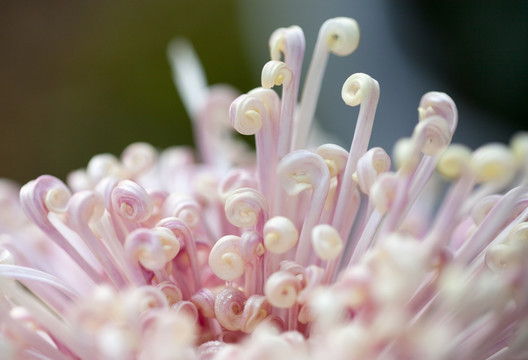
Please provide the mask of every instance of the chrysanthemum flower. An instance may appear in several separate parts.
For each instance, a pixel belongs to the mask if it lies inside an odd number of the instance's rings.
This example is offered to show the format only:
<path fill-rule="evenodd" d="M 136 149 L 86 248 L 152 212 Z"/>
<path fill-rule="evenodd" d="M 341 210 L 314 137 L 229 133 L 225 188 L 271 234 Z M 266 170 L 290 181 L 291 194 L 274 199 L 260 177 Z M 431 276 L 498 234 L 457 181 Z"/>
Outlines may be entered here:
<path fill-rule="evenodd" d="M 199 162 L 190 148 L 174 147 L 161 152 L 144 142 L 130 145 L 119 158 L 108 154 L 94 156 L 85 169 L 72 172 L 66 183 L 46 174 L 19 188 L 6 180 L 0 183 L 0 322 L 1 358 L 37 359 L 528 359 L 528 134 L 516 135 L 509 146 L 494 143 L 472 151 L 462 145 L 449 145 L 458 120 L 456 105 L 445 93 L 425 93 L 419 105 L 419 120 L 411 137 L 397 142 L 391 159 L 383 148 L 367 148 L 380 92 L 378 82 L 364 73 L 352 74 L 344 83 L 341 94 L 346 105 L 360 107 L 354 135 L 349 151 L 336 145 L 309 142 L 316 103 L 329 54 L 348 56 L 359 44 L 359 31 L 354 19 L 333 18 L 322 25 L 300 98 L 298 94 L 305 43 L 302 30 L 295 26 L 276 30 L 269 40 L 271 59 L 262 69 L 262 86 L 242 95 L 227 86 L 208 87 L 190 46 L 179 40 L 168 48 L 175 78 L 194 125 Z M 255 135 L 256 155 L 233 136 L 232 128 L 244 135 Z M 441 177 L 448 186 L 443 196 L 435 185 Z M 282 85 L 281 97 L 271 88 Z"/>

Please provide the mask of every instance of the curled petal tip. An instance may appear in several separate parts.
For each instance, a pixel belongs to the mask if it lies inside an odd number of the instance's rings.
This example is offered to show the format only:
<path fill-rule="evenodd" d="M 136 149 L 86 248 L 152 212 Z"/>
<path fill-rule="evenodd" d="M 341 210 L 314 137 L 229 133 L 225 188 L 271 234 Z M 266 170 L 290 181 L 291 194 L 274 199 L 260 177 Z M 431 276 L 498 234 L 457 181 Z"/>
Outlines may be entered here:
<path fill-rule="evenodd" d="M 324 37 L 326 45 L 331 52 L 339 56 L 345 56 L 350 54 L 356 50 L 359 44 L 360 36 L 359 26 L 354 19 L 345 17 L 335 17 L 337 18 L 330 19 L 324 22 L 320 30 L 320 36 Z"/>
<path fill-rule="evenodd" d="M 290 84 L 293 78 L 293 74 L 289 67 L 284 62 L 272 60 L 272 61 L 267 62 L 263 68 L 262 73 L 261 79 L 263 88 L 269 89 L 275 86 L 286 85 Z"/>
<path fill-rule="evenodd" d="M 355 73 L 348 78 L 343 85 L 342 90 L 342 98 L 345 103 L 350 106 L 356 106 L 368 99 L 368 100 L 375 99 L 376 101 L 379 96 L 379 85 L 377 81 L 368 75 L 363 73 Z"/>

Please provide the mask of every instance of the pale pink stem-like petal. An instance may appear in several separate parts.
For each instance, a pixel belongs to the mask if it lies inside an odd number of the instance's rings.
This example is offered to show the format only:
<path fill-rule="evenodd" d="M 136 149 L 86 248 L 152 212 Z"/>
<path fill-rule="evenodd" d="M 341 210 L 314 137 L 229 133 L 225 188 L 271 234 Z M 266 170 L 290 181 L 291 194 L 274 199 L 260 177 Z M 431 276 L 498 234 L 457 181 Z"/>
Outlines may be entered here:
<path fill-rule="evenodd" d="M 322 215 L 319 222 L 322 223 L 329 223 L 334 215 L 336 205 L 339 197 L 338 195 L 342 184 L 349 153 L 343 148 L 334 144 L 325 144 L 318 147 L 315 152 L 322 157 L 329 167 L 330 177 L 336 181 L 337 185 L 329 195 L 330 201 L 328 199 L 325 205 L 325 210 Z"/>
<path fill-rule="evenodd" d="M 230 105 L 236 98 L 238 94 L 233 88 L 225 85 L 217 85 L 208 89 L 207 96 L 200 109 L 197 115 L 197 121 L 193 122 L 197 145 L 202 162 L 206 164 L 213 164 L 219 169 L 229 169 L 231 165 L 231 159 L 227 158 L 225 152 L 218 150 L 225 147 L 225 141 L 229 140 L 231 129 L 229 125 L 229 120 L 228 113 Z"/>
<path fill-rule="evenodd" d="M 266 159 L 269 159 L 269 162 L 263 165 L 262 171 L 269 171 L 269 194 L 273 194 L 275 185 L 272 179 L 275 172 L 278 161 L 277 151 L 278 147 L 278 140 L 280 117 L 280 99 L 276 92 L 270 89 L 256 88 L 248 92 L 248 96 L 253 96 L 257 98 L 264 104 L 266 111 L 267 121 L 263 121 L 262 128 L 255 136 L 257 159 L 258 162 L 259 151 L 266 153 Z"/>
<path fill-rule="evenodd" d="M 189 268 L 192 279 L 190 290 L 193 294 L 202 287 L 196 246 L 194 239 L 190 230 L 186 224 L 181 220 L 177 218 L 169 218 L 162 219 L 157 225 L 159 227 L 165 227 L 171 230 L 179 241 L 181 245 L 181 249 L 185 251 L 189 260 Z"/>
<path fill-rule="evenodd" d="M 71 199 L 68 211 L 69 217 L 69 221 L 73 229 L 77 231 L 85 243 L 104 268 L 104 270 L 117 288 L 122 287 L 127 282 L 120 271 L 116 266 L 112 255 L 100 239 L 95 236 L 90 227 L 90 223 L 100 220 L 103 215 L 105 210 L 104 205 L 104 201 L 101 195 L 93 191 L 83 191 L 73 195 Z"/>
<path fill-rule="evenodd" d="M 233 127 L 240 133 L 246 135 L 251 135 L 255 134 L 255 138 L 257 159 L 257 174 L 259 182 L 259 188 L 263 195 L 270 199 L 273 192 L 273 184 L 272 180 L 275 170 L 277 162 L 277 141 L 279 118 L 279 100 L 278 96 L 273 90 L 258 88 L 253 90 L 246 95 L 242 95 L 235 100 L 231 105 L 230 110 L 230 116 Z"/>
<path fill-rule="evenodd" d="M 9 294 L 9 298 L 20 306 L 24 307 L 41 326 L 49 332 L 52 337 L 64 345 L 76 355 L 81 358 L 90 358 L 91 352 L 75 335 L 63 320 L 62 318 L 51 312 L 49 308 L 36 298 L 25 290 L 18 287 L 17 284 L 8 282 L 11 280 L 0 279 L 0 290 L 2 293 Z"/>
<path fill-rule="evenodd" d="M 408 170 L 404 170 L 400 169 L 399 173 L 401 177 L 398 187 L 397 195 L 394 201 L 394 205 L 389 213 L 383 225 L 382 234 L 387 234 L 397 229 L 401 224 L 408 212 L 411 206 L 413 205 L 432 175 L 436 167 L 441 151 L 451 142 L 452 131 L 448 126 L 453 119 L 445 119 L 434 115 L 423 120 L 415 127 L 415 152 L 420 151 L 424 152 L 430 144 L 434 144 L 434 149 L 432 153 L 426 152 L 412 173 Z"/>
<path fill-rule="evenodd" d="M 32 232 L 28 232 L 25 236 L 30 236 L 37 240 L 37 243 L 28 243 L 22 240 L 24 238 L 10 236 L 3 234 L 0 239 L 3 248 L 7 250 L 13 258 L 16 265 L 30 267 L 42 271 L 59 278 L 83 296 L 89 294 L 96 285 L 95 281 L 81 269 L 79 265 L 54 242 L 41 233 L 39 229 L 35 227 Z"/>
<path fill-rule="evenodd" d="M 263 262 L 260 260 L 264 252 L 264 248 L 262 244 L 262 236 L 253 231 L 245 231 L 241 238 L 241 255 L 245 258 L 247 262 L 245 274 L 245 295 L 250 296 L 256 294 L 262 294 L 263 290 Z"/>
<path fill-rule="evenodd" d="M 449 190 L 441 207 L 435 218 L 435 222 L 424 241 L 424 244 L 433 257 L 442 246 L 447 245 L 452 236 L 455 226 L 459 223 L 461 214 L 460 211 L 462 205 L 467 198 L 474 186 L 475 178 L 473 174 L 469 172 L 461 177 Z"/>
<path fill-rule="evenodd" d="M 403 166 L 398 172 L 402 178 L 398 185 L 398 189 L 394 204 L 383 225 L 382 234 L 384 235 L 397 229 L 414 203 L 435 169 L 440 154 L 449 144 L 457 125 L 458 113 L 453 101 L 447 94 L 436 92 L 429 92 L 423 96 L 420 102 L 419 113 L 420 122 L 416 125 L 413 138 L 412 150 L 408 157 L 416 157 L 419 151 L 424 154 L 420 162 L 416 165 L 411 162 L 411 167 Z"/>
<path fill-rule="evenodd" d="M 25 345 L 37 352 L 39 354 L 28 358 L 38 358 L 35 356 L 44 356 L 50 359 L 65 360 L 71 359 L 71 357 L 64 354 L 58 349 L 47 341 L 39 334 L 34 331 L 30 330 L 30 328 L 17 319 L 13 319 L 7 312 L 7 309 L 4 309 L 4 306 L 0 305 L 0 319 L 3 325 L 7 328 L 9 333 L 7 335 L 10 337 L 15 337 L 14 341 L 23 341 Z"/>
<path fill-rule="evenodd" d="M 9 279 L 17 280 L 26 286 L 29 290 L 57 312 L 63 312 L 71 306 L 72 300 L 76 300 L 80 297 L 79 293 L 72 288 L 60 279 L 50 274 L 28 267 L 5 264 L 0 264 L 0 276 Z"/>
<path fill-rule="evenodd" d="M 280 129 L 278 147 L 278 159 L 282 158 L 288 151 L 292 150 L 294 126 L 294 112 L 297 102 L 303 60 L 305 48 L 305 43 L 304 34 L 301 28 L 297 26 L 292 26 L 287 28 L 279 28 L 270 37 L 269 44 L 271 60 L 277 62 L 281 61 L 281 53 L 283 56 L 283 61 L 291 72 L 292 82 L 284 85 L 282 95 L 282 105 L 280 115 Z"/>
<path fill-rule="evenodd" d="M 359 28 L 354 19 L 339 17 L 324 22 L 320 29 L 308 71 L 305 81 L 298 111 L 295 118 L 296 125 L 292 150 L 300 149 L 305 147 L 307 142 L 315 111 L 324 73 L 328 59 L 329 52 L 339 56 L 345 56 L 351 54 L 357 47 L 359 43 Z"/>
<path fill-rule="evenodd" d="M 293 91 L 295 95 L 295 100 L 296 102 L 299 86 L 305 47 L 305 41 L 304 34 L 301 28 L 295 25 L 287 28 L 280 28 L 274 31 L 270 37 L 269 42 L 270 54 L 271 60 L 281 61 L 281 53 L 283 56 L 283 60 L 292 71 L 294 78 L 294 84 Z"/>
<path fill-rule="evenodd" d="M 111 192 L 111 203 L 112 215 L 115 215 L 121 222 L 127 234 L 132 231 L 141 227 L 141 223 L 147 221 L 152 214 L 153 208 L 153 204 L 151 199 L 145 189 L 136 183 L 129 180 L 123 180 L 114 187 Z"/>
<path fill-rule="evenodd" d="M 100 193 L 103 197 L 105 201 L 105 206 L 108 212 L 108 216 L 111 223 L 109 227 L 111 227 L 112 231 L 107 227 L 107 232 L 111 233 L 113 232 L 120 243 L 123 244 L 128 233 L 128 232 L 123 223 L 118 215 L 114 212 L 112 202 L 112 195 L 113 189 L 117 186 L 120 181 L 119 178 L 111 176 L 113 177 L 105 177 L 96 185 L 95 190 Z"/>
<path fill-rule="evenodd" d="M 510 210 L 510 213 L 506 220 L 506 225 L 501 228 L 499 233 L 496 236 L 492 237 L 490 241 L 486 246 L 471 262 L 466 269 L 469 273 L 478 271 L 478 269 L 485 267 L 487 262 L 486 255 L 487 257 L 486 250 L 494 245 L 498 244 L 502 244 L 511 232 L 513 228 L 528 219 L 528 198 L 525 193 L 524 197 L 523 195 Z M 512 213 L 516 213 L 511 209 L 514 209 L 520 204 L 523 210 L 516 216 L 511 220 Z"/>
<path fill-rule="evenodd" d="M 383 217 L 383 214 L 376 210 L 375 209 L 369 218 L 360 238 L 355 246 L 347 266 L 349 267 L 358 262 L 359 260 L 367 251 L 373 244 L 375 234 L 380 224 Z"/>
<path fill-rule="evenodd" d="M 356 176 L 359 187 L 364 194 L 369 194 L 371 188 L 380 175 L 390 171 L 391 163 L 390 158 L 384 150 L 378 147 L 369 150 L 358 159 L 356 167 Z M 374 206 L 372 202 L 368 201 L 368 197 L 362 197 L 364 201 L 358 200 L 360 207 L 357 212 L 357 219 L 348 219 L 355 221 L 346 225 L 349 226 L 355 225 L 354 230 L 347 239 L 345 249 L 341 255 L 336 259 L 330 262 L 327 267 L 325 277 L 325 281 L 332 281 L 337 274 L 337 265 L 342 262 L 348 263 L 356 246 L 359 239 L 361 238 L 368 220 L 369 220 L 374 210 Z"/>
<path fill-rule="evenodd" d="M 101 277 L 73 246 L 68 241 L 51 223 L 48 217 L 50 211 L 48 207 L 49 203 L 48 197 L 57 194 L 63 194 L 69 199 L 70 193 L 66 186 L 61 181 L 54 177 L 48 175 L 44 175 L 30 182 L 22 187 L 20 193 L 20 200 L 22 208 L 28 217 L 72 258 L 94 281 L 100 281 Z"/>
<path fill-rule="evenodd" d="M 526 195 L 528 191 L 528 188 L 524 187 L 519 187 L 511 190 L 506 194 L 502 198 L 491 210 L 484 220 L 471 236 L 458 250 L 455 255 L 455 260 L 457 263 L 466 264 L 475 258 L 494 238 L 510 215 L 511 210 L 517 199 Z"/>
<path fill-rule="evenodd" d="M 269 89 L 276 85 L 282 85 L 281 105 L 278 138 L 277 156 L 280 159 L 290 151 L 292 139 L 293 127 L 293 115 L 296 103 L 296 94 L 294 94 L 294 76 L 290 68 L 284 62 L 272 60 L 265 64 L 261 74 L 262 88 Z"/>
<path fill-rule="evenodd" d="M 305 265 L 311 253 L 311 240 L 310 242 L 312 228 L 316 225 L 323 211 L 329 188 L 329 172 L 328 167 L 322 158 L 318 155 L 305 150 L 297 150 L 286 155 L 279 163 L 277 173 L 279 181 L 287 192 L 292 195 L 298 194 L 304 190 L 313 190 L 310 203 L 310 207 L 307 212 L 302 226 L 295 256 L 295 260 L 298 264 Z"/>
<path fill-rule="evenodd" d="M 167 50 L 168 59 L 171 67 L 174 83 L 187 112 L 194 122 L 201 107 L 207 96 L 207 82 L 204 70 L 191 44 L 183 38 L 175 38 L 169 44 Z"/>
<path fill-rule="evenodd" d="M 64 283 L 58 278 L 45 272 L 40 271 L 36 269 L 16 265 L 0 264 L 0 275 L 6 278 L 15 279 L 22 282 L 26 282 L 30 283 L 34 282 L 48 285 L 60 291 L 71 299 L 78 298 L 80 295 L 72 288 L 67 284 Z"/>
<path fill-rule="evenodd" d="M 353 175 L 356 171 L 358 161 L 367 150 L 379 97 L 379 86 L 376 80 L 365 74 L 358 73 L 349 77 L 343 86 L 342 93 L 343 99 L 348 105 L 353 106 L 360 104 L 360 109 L 352 142 L 343 177 L 342 183 L 339 190 L 338 199 L 332 222 L 332 226 L 336 228 L 343 239 L 348 239 L 350 230 L 356 215 L 359 204 L 359 200 L 355 191 L 357 185 L 353 179 Z"/>

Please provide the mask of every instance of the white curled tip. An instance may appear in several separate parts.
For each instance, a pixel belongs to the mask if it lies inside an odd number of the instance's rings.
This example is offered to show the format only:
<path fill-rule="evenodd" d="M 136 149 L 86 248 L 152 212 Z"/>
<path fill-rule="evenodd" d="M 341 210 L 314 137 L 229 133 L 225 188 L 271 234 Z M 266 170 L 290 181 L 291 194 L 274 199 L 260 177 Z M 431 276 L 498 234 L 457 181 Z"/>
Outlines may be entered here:
<path fill-rule="evenodd" d="M 328 167 L 330 176 L 331 178 L 336 176 L 344 171 L 347 162 L 348 156 L 348 151 L 341 147 L 337 145 L 333 144 L 325 144 L 318 147 L 315 152 L 324 159 Z"/>
<path fill-rule="evenodd" d="M 124 167 L 132 176 L 136 176 L 140 174 L 144 173 L 150 169 L 156 164 L 157 158 L 157 152 L 155 148 L 151 145 L 143 142 L 137 142 L 139 143 L 134 143 L 127 146 L 121 155 L 121 161 Z"/>
<path fill-rule="evenodd" d="M 450 143 L 452 136 L 452 132 L 450 129 L 448 121 L 444 118 L 440 116 L 430 116 L 418 123 L 415 127 L 413 137 L 420 147 L 421 152 L 425 155 L 434 156 L 438 155 L 445 150 Z"/>
<path fill-rule="evenodd" d="M 463 174 L 470 168 L 470 163 L 472 155 L 472 151 L 467 147 L 463 145 L 457 144 L 450 144 L 447 148 L 443 153 L 439 159 L 437 165 L 437 169 L 440 174 L 449 179 L 459 178 Z"/>
<path fill-rule="evenodd" d="M 172 311 L 179 316 L 185 317 L 186 318 L 190 320 L 193 324 L 197 323 L 199 314 L 198 315 L 198 310 L 195 305 L 191 302 L 190 301 L 182 300 L 171 305 L 171 311 Z"/>
<path fill-rule="evenodd" d="M 516 252 L 524 258 L 528 255 L 528 222 L 522 222 L 514 227 L 509 234 L 506 242 L 514 248 Z"/>
<path fill-rule="evenodd" d="M 180 193 L 173 193 L 164 201 L 162 213 L 164 217 L 175 217 L 179 218 L 191 229 L 195 229 L 200 222 L 201 216 L 201 208 L 197 201 L 191 197 Z"/>
<path fill-rule="evenodd" d="M 368 194 L 372 185 L 380 174 L 390 171 L 391 165 L 391 160 L 388 154 L 381 147 L 376 147 L 369 150 L 358 160 L 356 174 L 357 180 L 361 190 L 365 193 Z"/>
<path fill-rule="evenodd" d="M 264 226 L 264 247 L 270 252 L 274 254 L 283 254 L 292 248 L 297 244 L 299 236 L 299 232 L 291 220 L 285 217 L 277 216 L 268 220 Z"/>
<path fill-rule="evenodd" d="M 234 280 L 244 274 L 246 265 L 241 253 L 241 238 L 234 235 L 226 235 L 218 240 L 213 247 L 209 255 L 209 265 L 214 274 L 218 276 L 220 279 L 228 281 Z"/>
<path fill-rule="evenodd" d="M 156 287 L 158 289 L 164 294 L 167 300 L 167 302 L 169 306 L 182 300 L 183 296 L 181 291 L 175 284 L 170 281 L 164 281 L 157 284 Z"/>
<path fill-rule="evenodd" d="M 284 58 L 292 56 L 298 57 L 303 55 L 305 43 L 304 34 L 302 30 L 299 26 L 294 25 L 287 28 L 280 28 L 275 30 L 270 37 L 269 42 L 270 56 L 272 60 L 280 60 L 283 53 Z"/>
<path fill-rule="evenodd" d="M 499 143 L 492 143 L 483 146 L 474 151 L 470 166 L 477 176 L 477 181 L 482 182 L 509 182 L 515 175 L 517 168 L 517 163 L 514 155 L 510 148 L 503 144 Z"/>
<path fill-rule="evenodd" d="M 124 218 L 132 221 L 141 222 L 146 221 L 151 216 L 153 209 L 153 204 L 151 199 L 145 189 L 133 181 L 127 180 L 123 180 L 111 191 L 111 200 L 113 209 L 119 213 Z"/>
<path fill-rule="evenodd" d="M 310 265 L 305 268 L 302 275 L 303 279 L 303 283 L 304 287 L 299 293 L 297 301 L 300 304 L 308 306 L 308 311 L 310 307 L 308 303 L 309 303 L 312 297 L 320 287 L 321 283 L 322 283 L 325 271 L 324 269 L 318 266 L 314 265 Z M 310 315 L 309 313 L 305 315 Z"/>
<path fill-rule="evenodd" d="M 68 211 L 70 223 L 77 228 L 81 228 L 97 221 L 102 217 L 105 211 L 105 203 L 102 195 L 94 191 L 86 190 L 74 194 L 71 199 Z"/>
<path fill-rule="evenodd" d="M 486 251 L 485 258 L 486 265 L 492 270 L 496 272 L 500 272 L 513 267 L 521 264 L 523 260 L 523 256 L 518 252 L 516 248 L 508 244 L 494 244 L 489 247 Z"/>
<path fill-rule="evenodd" d="M 124 301 L 120 304 L 124 310 L 124 314 L 131 320 L 135 317 L 139 318 L 148 314 L 151 310 L 158 309 L 168 309 L 167 299 L 161 290 L 153 286 L 142 286 L 130 290 L 126 295 L 122 295 Z"/>
<path fill-rule="evenodd" d="M 512 138 L 510 142 L 510 147 L 516 158 L 519 163 L 528 166 L 528 132 L 524 131 L 515 134 Z"/>
<path fill-rule="evenodd" d="M 160 242 L 161 247 L 165 257 L 165 261 L 168 262 L 174 259 L 179 252 L 181 247 L 180 241 L 177 238 L 173 231 L 168 228 L 164 227 L 155 227 L 150 230 L 153 234 L 157 236 Z"/>
<path fill-rule="evenodd" d="M 55 187 L 51 188 L 46 192 L 44 200 L 45 205 L 50 212 L 58 213 L 62 213 L 67 210 L 69 201 L 71 197 L 71 193 L 69 189 L 65 186 Z"/>
<path fill-rule="evenodd" d="M 92 157 L 89 161 L 86 169 L 87 173 L 94 183 L 98 182 L 105 177 L 114 176 L 121 178 L 123 178 L 123 174 L 122 165 L 118 159 L 114 155 L 110 154 L 99 154 Z"/>
<path fill-rule="evenodd" d="M 373 184 L 370 190 L 370 199 L 374 205 L 377 210 L 382 214 L 386 213 L 392 206 L 394 199 L 395 199 L 398 186 L 398 179 L 395 173 L 389 172 L 381 174 Z"/>
<path fill-rule="evenodd" d="M 248 94 L 241 95 L 233 101 L 229 109 L 229 116 L 234 129 L 241 134 L 246 135 L 252 135 L 256 133 L 261 129 L 263 122 L 264 112 L 267 111 L 262 101 L 255 96 Z"/>
<path fill-rule="evenodd" d="M 0 264 L 7 265 L 15 265 L 15 260 L 12 254 L 8 250 L 4 248 L 0 248 Z"/>
<path fill-rule="evenodd" d="M 361 73 L 355 73 L 347 78 L 347 79 L 343 85 L 341 94 L 344 102 L 350 106 L 356 106 L 362 103 L 368 103 L 374 100 L 377 103 L 380 91 L 378 82 L 367 74 Z"/>
<path fill-rule="evenodd" d="M 267 62 L 264 66 L 262 70 L 261 79 L 262 87 L 265 89 L 269 89 L 275 86 L 286 85 L 290 84 L 293 78 L 293 74 L 290 68 L 284 62 L 272 60 Z"/>
<path fill-rule="evenodd" d="M 416 150 L 415 142 L 413 138 L 406 137 L 400 139 L 395 143 L 393 151 L 393 159 L 397 170 L 402 172 L 407 173 L 414 171 L 420 159 L 419 153 Z"/>
<path fill-rule="evenodd" d="M 356 50 L 359 44 L 360 36 L 359 26 L 355 20 L 347 17 L 338 17 L 326 20 L 321 27 L 319 33 L 319 38 L 323 40 L 328 50 L 334 54 L 340 56 L 345 56 L 350 54 Z"/>
<path fill-rule="evenodd" d="M 233 168 L 224 175 L 220 182 L 218 186 L 218 195 L 223 202 L 225 202 L 230 193 L 235 190 L 241 188 L 252 188 L 256 189 L 258 186 L 257 182 L 254 176 L 245 169 L 237 168 Z"/>
<path fill-rule="evenodd" d="M 271 306 L 267 301 L 265 296 L 259 295 L 251 295 L 247 300 L 245 304 L 242 316 L 241 331 L 247 333 L 251 333 L 264 321 L 271 311 Z"/>
<path fill-rule="evenodd" d="M 208 288 L 203 288 L 199 290 L 199 291 L 192 295 L 190 301 L 195 305 L 198 310 L 204 317 L 209 318 L 213 318 L 215 315 L 215 311 L 214 311 L 216 295 Z"/>
<path fill-rule="evenodd" d="M 320 184 L 326 183 L 328 186 L 329 176 L 329 171 L 326 162 L 318 155 L 306 150 L 298 150 L 288 153 L 280 162 L 277 169 L 278 180 L 289 195 L 295 195 L 305 190 L 312 189 L 316 187 Z"/>
<path fill-rule="evenodd" d="M 494 206 L 495 206 L 503 196 L 496 194 L 484 197 L 477 202 L 471 210 L 471 216 L 476 225 L 480 225 L 488 215 Z"/>
<path fill-rule="evenodd" d="M 70 189 L 74 192 L 93 189 L 95 184 L 91 178 L 88 174 L 85 169 L 80 169 L 69 172 L 67 176 L 66 182 Z"/>
<path fill-rule="evenodd" d="M 440 92 L 428 92 L 422 96 L 419 107 L 419 120 L 421 121 L 431 116 L 439 116 L 445 119 L 448 123 L 452 135 L 457 127 L 458 117 L 458 113 L 457 108 L 453 100 L 447 94 Z"/>
<path fill-rule="evenodd" d="M 178 254 L 180 247 L 180 243 L 172 231 L 167 228 L 159 227 L 151 229 L 142 228 L 136 230 L 128 235 L 124 245 L 125 251 L 129 259 L 136 261 L 146 269 L 154 271 L 161 269 Z"/>
<path fill-rule="evenodd" d="M 264 104 L 266 109 L 268 113 L 272 119 L 276 117 L 278 118 L 278 115 L 280 111 L 280 98 L 276 91 L 269 89 L 265 89 L 261 87 L 257 87 L 248 92 L 247 95 L 258 99 Z"/>
<path fill-rule="evenodd" d="M 240 330 L 242 323 L 242 316 L 245 303 L 247 299 L 243 292 L 233 287 L 229 286 L 219 292 L 215 300 L 215 307 L 214 307 L 216 318 L 221 325 L 225 328 L 232 331 L 236 331 Z"/>
<path fill-rule="evenodd" d="M 174 354 L 188 354 L 190 348 L 195 342 L 197 337 L 196 324 L 193 320 L 193 313 L 192 306 L 182 300 L 178 305 L 176 309 L 162 309 L 145 314 L 139 321 L 139 328 L 133 333 L 139 335 L 133 335 L 129 332 L 124 340 L 133 347 L 133 353 L 125 357 L 105 357 L 108 359 L 165 359 L 174 358 Z M 195 356 L 182 356 L 181 359 L 195 359 Z M 138 341 L 140 338 L 141 346 L 139 346 L 133 341 Z"/>
<path fill-rule="evenodd" d="M 340 254 L 343 249 L 343 241 L 341 237 L 335 228 L 329 225 L 325 224 L 319 224 L 313 228 L 312 233 L 312 244 L 315 252 L 318 257 L 323 260 L 332 260 L 336 258 Z"/>
<path fill-rule="evenodd" d="M 238 227 L 242 228 L 255 227 L 259 221 L 265 221 L 268 215 L 268 204 L 266 198 L 261 193 L 254 189 L 250 188 L 240 188 L 231 192 L 227 197 L 225 203 L 225 213 L 227 218 L 230 223 Z"/>
<path fill-rule="evenodd" d="M 71 197 L 71 193 L 65 184 L 57 178 L 49 175 L 42 175 L 36 179 L 25 184 L 20 190 L 20 202 L 25 214 L 39 226 L 50 223 L 47 216 L 49 212 L 54 212 L 61 213 L 67 210 L 68 203 Z"/>
<path fill-rule="evenodd" d="M 299 278 L 287 271 L 279 271 L 272 274 L 267 280 L 264 289 L 265 295 L 269 303 L 273 306 L 284 309 L 291 308 L 297 301 L 298 294 L 302 287 Z"/>
<path fill-rule="evenodd" d="M 178 38 L 172 40 L 169 44 L 167 50 L 168 59 L 171 66 L 174 82 L 184 105 L 190 116 L 194 119 L 196 115 L 203 105 L 207 96 L 207 82 L 206 77 L 200 62 L 191 44 L 186 39 Z"/>

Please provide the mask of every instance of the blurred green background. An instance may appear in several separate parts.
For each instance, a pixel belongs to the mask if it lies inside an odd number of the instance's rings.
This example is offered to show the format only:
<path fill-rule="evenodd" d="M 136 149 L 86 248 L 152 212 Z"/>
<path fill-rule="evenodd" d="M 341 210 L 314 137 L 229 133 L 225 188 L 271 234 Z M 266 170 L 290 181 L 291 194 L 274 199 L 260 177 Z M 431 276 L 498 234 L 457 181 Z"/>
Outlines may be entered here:
<path fill-rule="evenodd" d="M 47 173 L 64 178 L 69 171 L 85 166 L 92 155 L 109 152 L 119 155 L 128 144 L 135 141 L 146 141 L 161 149 L 176 144 L 191 144 L 190 122 L 172 83 L 166 52 L 167 43 L 175 36 L 184 36 L 191 40 L 202 60 L 211 83 L 228 82 L 245 91 L 250 89 L 246 65 L 238 34 L 233 1 L 190 0 L 182 1 L 99 0 L 82 2 L 56 1 L 1 1 L 0 7 L 0 177 L 8 177 L 24 183 L 41 174 Z"/>
<path fill-rule="evenodd" d="M 0 175 L 24 183 L 42 174 L 52 174 L 64 179 L 69 171 L 84 167 L 93 155 L 108 152 L 119 155 L 128 144 L 137 141 L 146 141 L 159 148 L 192 143 L 189 120 L 171 80 L 170 68 L 166 56 L 166 45 L 175 36 L 187 37 L 193 44 L 202 61 L 210 83 L 230 83 L 244 93 L 259 85 L 260 68 L 268 60 L 267 39 L 275 27 L 299 24 L 305 31 L 307 43 L 305 65 L 309 62 L 318 27 L 330 16 L 351 16 L 357 19 L 361 29 L 361 43 L 355 55 L 345 58 L 330 57 L 324 85 L 316 114 L 327 131 L 333 132 L 340 144 L 347 147 L 353 132 L 355 112 L 343 104 L 339 96 L 341 83 L 349 74 L 359 71 L 368 73 L 380 82 L 382 91 L 371 144 L 384 146 L 389 151 L 396 138 L 410 135 L 417 118 L 416 109 L 420 96 L 427 90 L 447 91 L 457 103 L 461 119 L 454 140 L 475 147 L 492 140 L 506 142 L 514 131 L 528 128 L 524 106 L 528 83 L 528 1 L 518 0 L 505 2 L 461 0 L 454 2 L 439 0 L 328 0 L 265 0 L 126 0 L 73 2 L 62 0 L 0 1 Z"/>

